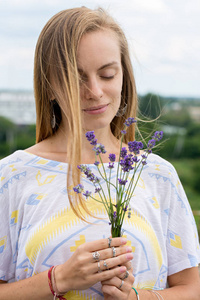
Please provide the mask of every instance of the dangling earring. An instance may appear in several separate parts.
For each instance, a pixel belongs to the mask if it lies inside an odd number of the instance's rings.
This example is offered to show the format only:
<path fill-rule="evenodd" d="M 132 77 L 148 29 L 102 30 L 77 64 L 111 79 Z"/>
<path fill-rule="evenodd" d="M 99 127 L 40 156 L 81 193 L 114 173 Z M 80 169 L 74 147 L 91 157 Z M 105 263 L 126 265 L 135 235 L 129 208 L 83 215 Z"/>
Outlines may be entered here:
<path fill-rule="evenodd" d="M 117 113 L 116 114 L 117 117 L 120 117 L 124 115 L 127 109 L 127 103 L 125 103 L 124 107 L 120 107 Z"/>
<path fill-rule="evenodd" d="M 54 100 L 50 100 L 51 106 L 52 117 L 51 120 L 51 125 L 52 129 L 54 129 L 56 125 L 56 120 L 54 108 L 54 103 L 56 102 L 55 98 Z"/>

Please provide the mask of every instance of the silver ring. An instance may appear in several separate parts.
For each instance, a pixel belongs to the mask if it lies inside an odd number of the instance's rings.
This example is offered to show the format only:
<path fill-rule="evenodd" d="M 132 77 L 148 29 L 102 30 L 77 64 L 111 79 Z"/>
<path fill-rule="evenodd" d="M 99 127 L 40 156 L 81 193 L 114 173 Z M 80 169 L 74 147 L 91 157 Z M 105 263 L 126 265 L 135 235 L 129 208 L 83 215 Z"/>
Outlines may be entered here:
<path fill-rule="evenodd" d="M 107 270 L 109 269 L 107 264 L 105 260 L 103 264 L 105 266 Z"/>
<path fill-rule="evenodd" d="M 95 261 L 99 261 L 100 254 L 98 254 L 100 253 L 96 251 L 92 253 L 93 258 Z"/>
<path fill-rule="evenodd" d="M 100 262 L 97 263 L 98 267 L 98 273 L 101 273 L 102 271 L 100 267 Z"/>
<path fill-rule="evenodd" d="M 129 273 L 126 269 L 126 273 L 123 279 L 124 281 L 127 277 L 128 279 Z"/>
<path fill-rule="evenodd" d="M 112 237 L 111 239 L 109 236 L 108 241 L 108 247 L 111 248 Z"/>
<path fill-rule="evenodd" d="M 112 247 L 113 257 L 116 257 L 116 251 L 115 247 Z"/>
<path fill-rule="evenodd" d="M 124 283 L 124 280 L 122 280 L 120 285 L 119 288 L 120 289 L 121 289 Z"/>

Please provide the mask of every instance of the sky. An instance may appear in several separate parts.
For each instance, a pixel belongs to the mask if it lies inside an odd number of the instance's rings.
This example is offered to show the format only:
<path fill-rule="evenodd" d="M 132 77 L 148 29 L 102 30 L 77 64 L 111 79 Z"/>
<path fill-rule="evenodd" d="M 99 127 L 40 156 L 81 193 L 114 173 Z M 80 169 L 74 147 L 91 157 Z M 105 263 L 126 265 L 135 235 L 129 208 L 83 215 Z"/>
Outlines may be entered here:
<path fill-rule="evenodd" d="M 200 97 L 200 4 L 200 0 L 104 0 L 24 0 L 0 0 L 0 89 L 18 89 L 33 90 L 33 72 L 34 50 L 39 34 L 46 23 L 53 15 L 62 10 L 74 7 L 85 6 L 92 8 L 96 8 L 100 6 L 107 10 L 118 22 L 124 31 L 128 39 L 138 94 L 145 94 L 149 92 L 164 96 L 196 97 Z"/>

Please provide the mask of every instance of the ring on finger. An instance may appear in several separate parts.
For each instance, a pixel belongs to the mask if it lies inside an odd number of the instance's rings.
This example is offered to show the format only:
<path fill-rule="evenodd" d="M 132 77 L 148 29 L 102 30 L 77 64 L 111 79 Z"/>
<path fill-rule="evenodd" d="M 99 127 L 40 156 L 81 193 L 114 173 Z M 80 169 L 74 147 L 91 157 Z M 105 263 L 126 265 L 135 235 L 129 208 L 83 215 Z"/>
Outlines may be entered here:
<path fill-rule="evenodd" d="M 92 253 L 93 258 L 95 261 L 99 261 L 100 256 L 99 252 L 96 251 Z"/>
<path fill-rule="evenodd" d="M 112 237 L 111 239 L 109 236 L 108 241 L 108 247 L 111 248 Z"/>
<path fill-rule="evenodd" d="M 113 258 L 114 257 L 116 257 L 116 251 L 115 247 L 112 247 Z"/>
<path fill-rule="evenodd" d="M 107 264 L 105 260 L 103 263 L 103 265 L 106 267 L 107 271 L 109 269 Z"/>
<path fill-rule="evenodd" d="M 97 263 L 98 267 L 98 273 L 101 273 L 102 271 L 100 267 L 100 262 Z"/>
<path fill-rule="evenodd" d="M 120 285 L 119 288 L 120 289 L 121 289 L 124 283 L 124 280 L 122 280 Z"/>
<path fill-rule="evenodd" d="M 129 273 L 126 269 L 126 273 L 123 279 L 124 281 L 127 277 L 128 279 Z"/>

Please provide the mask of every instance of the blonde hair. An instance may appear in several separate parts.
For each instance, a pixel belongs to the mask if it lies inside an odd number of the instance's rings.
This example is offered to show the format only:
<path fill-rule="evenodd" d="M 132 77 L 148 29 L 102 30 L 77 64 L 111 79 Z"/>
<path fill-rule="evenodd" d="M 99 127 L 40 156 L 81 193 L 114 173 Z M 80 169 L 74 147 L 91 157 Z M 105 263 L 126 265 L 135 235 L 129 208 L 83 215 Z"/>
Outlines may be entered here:
<path fill-rule="evenodd" d="M 129 52 L 127 40 L 122 30 L 109 14 L 102 9 L 92 10 L 85 7 L 63 10 L 55 15 L 47 22 L 40 35 L 36 46 L 34 68 L 34 89 L 36 105 L 36 142 L 40 142 L 48 137 L 53 135 L 59 126 L 62 118 L 62 113 L 66 118 L 68 123 L 69 133 L 68 140 L 72 141 L 67 146 L 67 152 L 69 164 L 68 171 L 68 179 L 67 184 L 69 189 L 70 182 L 74 185 L 80 183 L 80 174 L 77 169 L 77 165 L 81 164 L 81 139 L 82 135 L 79 82 L 79 76 L 76 58 L 78 46 L 81 38 L 84 34 L 104 29 L 108 29 L 114 32 L 118 38 L 121 52 L 121 60 L 123 72 L 123 84 L 121 98 L 121 104 L 122 108 L 127 102 L 127 109 L 123 117 L 114 117 L 111 124 L 111 131 L 119 140 L 124 121 L 127 117 L 136 117 L 137 107 L 137 97 L 134 77 Z M 72 197 L 69 192 L 70 204 L 76 215 L 83 219 L 82 208 L 89 213 L 82 198 L 74 196 Z M 55 112 L 57 125 L 53 131 L 51 125 L 52 111 L 51 100 L 53 96 L 56 100 L 57 104 Z M 135 133 L 134 126 L 131 126 L 124 139 L 125 143 L 134 139 Z M 71 174 L 71 182 L 69 179 L 69 174 Z"/>

